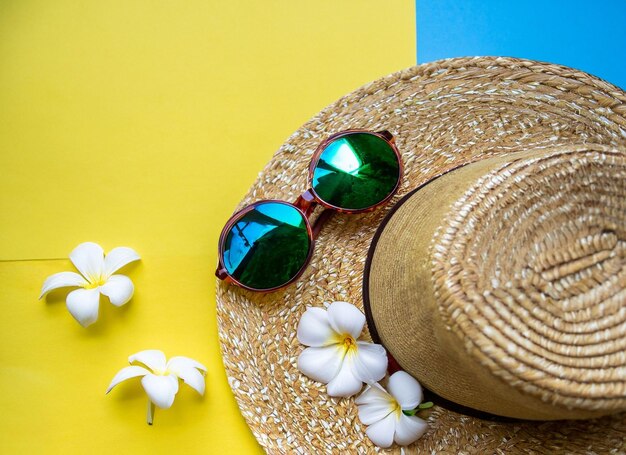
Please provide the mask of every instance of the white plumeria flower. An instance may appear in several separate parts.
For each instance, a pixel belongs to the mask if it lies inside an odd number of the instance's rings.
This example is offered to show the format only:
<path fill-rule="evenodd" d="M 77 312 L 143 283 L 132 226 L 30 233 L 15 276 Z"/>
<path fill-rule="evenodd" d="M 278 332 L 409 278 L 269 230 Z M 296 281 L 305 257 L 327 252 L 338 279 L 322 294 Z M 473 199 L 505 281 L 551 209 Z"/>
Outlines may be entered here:
<path fill-rule="evenodd" d="M 298 369 L 312 379 L 327 384 L 327 392 L 330 396 L 347 397 L 356 394 L 361 390 L 363 383 L 373 383 L 383 378 L 386 372 L 388 359 L 385 350 L 381 345 L 363 341 L 357 341 L 365 325 L 365 315 L 351 303 L 337 301 L 329 305 L 327 310 L 319 307 L 310 307 L 302 316 L 297 329 L 298 340 L 308 347 L 298 357 Z"/>
<path fill-rule="evenodd" d="M 155 404 L 158 408 L 167 409 L 171 407 L 179 387 L 178 379 L 182 380 L 202 396 L 205 390 L 205 375 L 207 368 L 195 360 L 181 356 L 172 357 L 167 363 L 164 353 L 159 350 L 144 350 L 129 357 L 130 366 L 124 368 L 115 375 L 106 391 L 107 395 L 112 388 L 121 382 L 134 377 L 142 377 L 141 383 L 148 396 L 148 407 L 147 422 L 151 425 L 153 421 L 154 409 Z"/>
<path fill-rule="evenodd" d="M 409 445 L 421 437 L 427 431 L 427 421 L 413 415 L 406 415 L 404 411 L 408 411 L 412 414 L 418 409 L 423 397 L 422 388 L 418 381 L 404 371 L 398 371 L 390 377 L 387 385 L 389 392 L 377 383 L 370 385 L 356 400 L 359 418 L 363 424 L 367 425 L 366 434 L 376 445 L 382 448 L 388 448 L 395 442 L 402 446 Z M 425 403 L 424 408 L 430 407 L 433 403 Z"/>
<path fill-rule="evenodd" d="M 77 246 L 69 255 L 71 261 L 81 274 L 70 272 L 62 272 L 52 275 L 45 280 L 41 292 L 40 299 L 54 289 L 65 287 L 81 287 L 68 294 L 66 301 L 67 308 L 74 318 L 84 327 L 94 323 L 98 317 L 100 294 L 106 295 L 114 306 L 122 306 L 132 298 L 134 291 L 133 283 L 128 277 L 113 273 L 129 263 L 141 259 L 133 249 L 126 247 L 113 248 L 105 258 L 103 249 L 98 245 L 92 242 L 86 242 Z"/>

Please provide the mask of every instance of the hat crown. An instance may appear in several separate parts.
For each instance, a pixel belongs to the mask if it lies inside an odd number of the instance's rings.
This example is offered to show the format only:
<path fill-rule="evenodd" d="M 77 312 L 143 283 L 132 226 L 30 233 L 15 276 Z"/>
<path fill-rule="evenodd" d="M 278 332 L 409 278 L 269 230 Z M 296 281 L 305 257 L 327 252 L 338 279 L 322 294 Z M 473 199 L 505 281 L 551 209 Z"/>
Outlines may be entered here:
<path fill-rule="evenodd" d="M 451 330 L 461 337 L 481 363 L 498 376 L 522 391 L 558 405 L 589 410 L 618 410 L 626 405 L 625 314 L 626 288 L 626 154 L 591 147 L 528 158 L 503 165 L 482 177 L 455 202 L 433 239 L 433 283 L 442 317 Z"/>
<path fill-rule="evenodd" d="M 587 144 L 526 151 L 482 160 L 458 168 L 426 184 L 401 203 L 383 230 L 371 262 L 370 283 L 377 295 L 387 295 L 372 306 L 373 322 L 382 342 L 403 367 L 439 395 L 464 406 L 504 416 L 539 419 L 586 418 L 626 409 L 626 210 L 626 150 Z"/>

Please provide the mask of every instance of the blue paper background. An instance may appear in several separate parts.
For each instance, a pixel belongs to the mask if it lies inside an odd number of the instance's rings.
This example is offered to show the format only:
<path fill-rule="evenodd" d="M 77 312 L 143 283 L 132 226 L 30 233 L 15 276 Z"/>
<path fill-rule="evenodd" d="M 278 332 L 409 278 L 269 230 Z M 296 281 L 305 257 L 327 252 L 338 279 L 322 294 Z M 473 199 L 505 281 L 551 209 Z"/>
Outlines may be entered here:
<path fill-rule="evenodd" d="M 513 2 L 490 0 L 416 0 L 417 38 L 417 62 L 423 63 L 444 58 L 481 55 L 497 55 L 518 57 L 561 64 L 585 71 L 626 89 L 626 0 L 605 0 L 594 2 L 587 0 L 526 0 Z"/>

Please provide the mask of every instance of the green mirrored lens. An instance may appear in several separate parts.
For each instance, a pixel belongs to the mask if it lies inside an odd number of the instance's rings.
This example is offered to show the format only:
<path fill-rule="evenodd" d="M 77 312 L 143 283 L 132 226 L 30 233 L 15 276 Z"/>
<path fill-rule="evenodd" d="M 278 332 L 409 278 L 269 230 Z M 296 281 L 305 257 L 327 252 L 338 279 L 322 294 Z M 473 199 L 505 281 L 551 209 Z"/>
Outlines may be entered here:
<path fill-rule="evenodd" d="M 390 195 L 395 188 L 400 177 L 400 166 L 397 156 L 389 143 L 380 137 L 369 133 L 360 132 L 350 134 L 339 138 L 330 143 L 322 152 L 313 174 L 313 188 L 316 194 L 325 202 L 337 207 L 352 210 L 364 209 L 378 204 Z"/>
<path fill-rule="evenodd" d="M 296 276 L 306 262 L 311 244 L 304 216 L 294 207 L 286 203 L 276 202 L 263 202 L 242 216 L 231 228 L 227 234 L 223 248 L 223 259 L 225 268 L 231 276 L 244 285 L 259 290 L 269 289 L 283 285 Z"/>

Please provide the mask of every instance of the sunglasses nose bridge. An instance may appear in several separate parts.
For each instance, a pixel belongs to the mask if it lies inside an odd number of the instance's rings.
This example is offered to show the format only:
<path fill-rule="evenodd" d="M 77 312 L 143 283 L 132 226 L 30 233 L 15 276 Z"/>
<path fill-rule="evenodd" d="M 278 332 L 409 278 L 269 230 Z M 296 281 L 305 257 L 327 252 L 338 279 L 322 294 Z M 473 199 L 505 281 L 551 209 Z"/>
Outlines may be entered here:
<path fill-rule="evenodd" d="M 294 204 L 297 208 L 301 210 L 307 217 L 312 213 L 317 203 L 314 195 L 311 189 L 309 189 L 298 198 Z"/>

